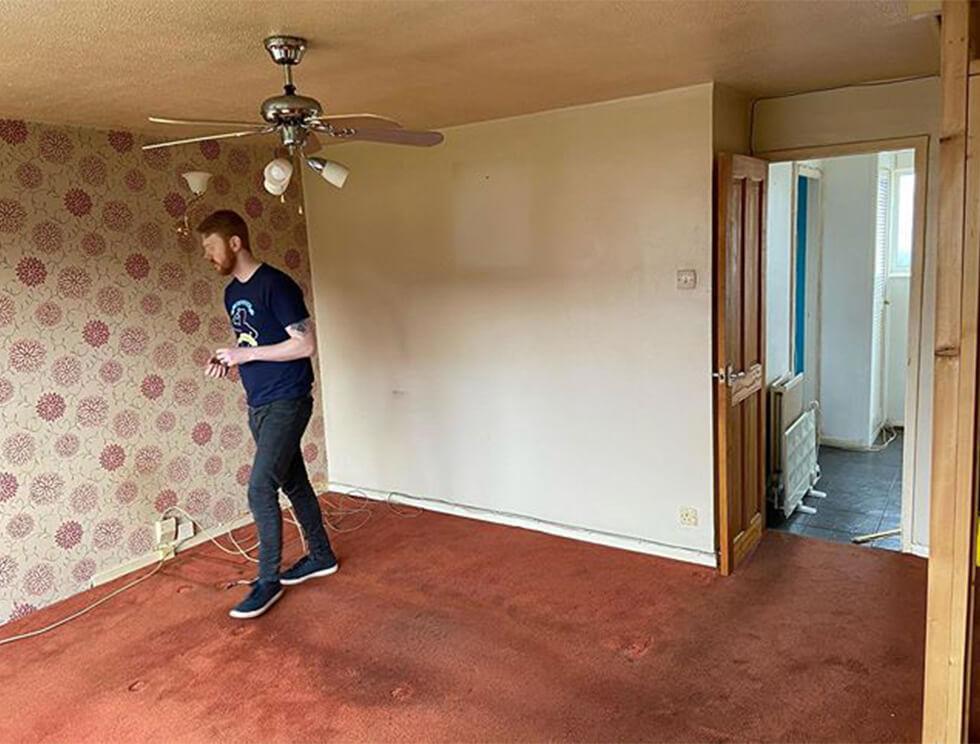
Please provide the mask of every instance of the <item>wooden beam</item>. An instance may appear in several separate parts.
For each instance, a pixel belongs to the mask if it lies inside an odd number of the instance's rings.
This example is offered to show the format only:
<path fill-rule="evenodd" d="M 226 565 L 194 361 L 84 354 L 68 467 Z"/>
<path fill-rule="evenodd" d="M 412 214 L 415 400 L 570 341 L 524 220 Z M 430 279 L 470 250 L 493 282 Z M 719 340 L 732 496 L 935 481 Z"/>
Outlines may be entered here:
<path fill-rule="evenodd" d="M 944 0 L 942 22 L 942 71 L 943 103 L 940 154 L 939 235 L 937 262 L 933 436 L 930 543 L 923 726 L 923 742 L 961 743 L 965 737 L 969 683 L 973 594 L 973 536 L 976 520 L 975 492 L 976 412 L 978 255 L 976 204 L 978 170 L 975 160 L 967 170 L 969 114 L 978 110 L 977 102 L 969 103 L 969 75 L 972 4 L 961 0 Z M 968 240 L 967 220 L 971 223 L 973 243 Z"/>

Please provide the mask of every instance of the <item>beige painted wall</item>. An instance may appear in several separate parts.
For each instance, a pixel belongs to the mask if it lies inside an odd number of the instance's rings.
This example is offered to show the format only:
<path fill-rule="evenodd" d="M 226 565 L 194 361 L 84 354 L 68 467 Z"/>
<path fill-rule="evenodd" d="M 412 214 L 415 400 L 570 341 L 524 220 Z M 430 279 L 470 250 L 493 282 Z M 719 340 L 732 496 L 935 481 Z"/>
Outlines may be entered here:
<path fill-rule="evenodd" d="M 761 101 L 756 105 L 753 141 L 755 152 L 924 135 L 930 136 L 927 193 L 925 255 L 923 278 L 922 326 L 919 359 L 910 360 L 912 364 L 919 364 L 920 374 L 918 387 L 919 405 L 917 446 L 915 452 L 915 480 L 911 519 L 911 548 L 920 554 L 928 552 L 932 415 L 934 322 L 935 316 L 935 262 L 937 239 L 938 190 L 938 147 L 940 116 L 940 87 L 937 77 L 915 81 L 875 86 L 868 86 Z"/>
<path fill-rule="evenodd" d="M 352 144 L 330 150 L 353 171 L 343 192 L 304 174 L 332 482 L 443 500 L 584 529 L 575 536 L 705 563 L 714 562 L 711 396 L 711 225 L 712 85 L 704 85 L 648 96 L 450 129 L 445 144 L 430 151 Z M 688 291 L 676 289 L 676 271 L 696 268 L 700 285 Z M 556 526 L 481 513 L 476 516 L 562 532 Z M 680 526 L 679 511 L 688 506 L 698 509 L 698 527 Z"/>

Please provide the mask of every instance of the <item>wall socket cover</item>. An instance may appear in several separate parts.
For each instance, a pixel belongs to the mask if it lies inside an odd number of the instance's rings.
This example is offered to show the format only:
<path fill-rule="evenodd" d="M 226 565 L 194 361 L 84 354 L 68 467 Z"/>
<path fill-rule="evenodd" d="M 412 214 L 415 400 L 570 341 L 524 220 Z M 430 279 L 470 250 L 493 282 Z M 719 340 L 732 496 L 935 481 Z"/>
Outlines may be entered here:
<path fill-rule="evenodd" d="M 680 522 L 682 526 L 694 527 L 698 525 L 698 509 L 691 507 L 685 507 L 680 509 Z"/>
<path fill-rule="evenodd" d="M 697 286 L 697 271 L 693 269 L 682 269 L 677 271 L 677 289 L 695 289 Z"/>

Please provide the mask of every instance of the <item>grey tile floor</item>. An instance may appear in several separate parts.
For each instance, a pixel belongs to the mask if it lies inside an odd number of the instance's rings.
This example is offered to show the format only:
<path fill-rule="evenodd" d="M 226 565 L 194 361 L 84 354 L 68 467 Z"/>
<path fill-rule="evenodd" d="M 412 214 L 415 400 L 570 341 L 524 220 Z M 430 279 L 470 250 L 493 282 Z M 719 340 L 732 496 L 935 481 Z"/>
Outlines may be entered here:
<path fill-rule="evenodd" d="M 780 524 L 771 525 L 774 529 L 826 540 L 850 543 L 852 536 L 899 528 L 901 518 L 902 458 L 903 436 L 900 431 L 898 436 L 885 450 L 878 452 L 855 452 L 822 446 L 818 456 L 822 477 L 816 488 L 827 493 L 827 499 L 806 498 L 804 503 L 815 507 L 818 513 L 810 515 L 797 512 Z M 901 539 L 897 535 L 865 544 L 870 547 L 900 551 Z"/>

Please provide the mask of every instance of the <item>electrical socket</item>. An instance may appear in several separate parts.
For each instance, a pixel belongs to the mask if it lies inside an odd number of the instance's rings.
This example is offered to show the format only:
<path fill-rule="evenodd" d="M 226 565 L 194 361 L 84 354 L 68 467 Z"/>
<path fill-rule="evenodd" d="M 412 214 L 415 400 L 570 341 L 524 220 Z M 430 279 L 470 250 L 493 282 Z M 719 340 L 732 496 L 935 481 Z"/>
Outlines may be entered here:
<path fill-rule="evenodd" d="M 688 527 L 697 527 L 699 519 L 697 509 L 693 507 L 682 507 L 680 510 L 680 525 Z"/>
<path fill-rule="evenodd" d="M 177 535 L 177 518 L 169 517 L 156 521 L 155 526 L 156 544 L 158 548 L 173 544 Z"/>
<path fill-rule="evenodd" d="M 195 531 L 193 522 L 187 518 L 178 520 L 176 539 L 178 544 L 182 544 L 187 540 L 194 536 Z"/>

